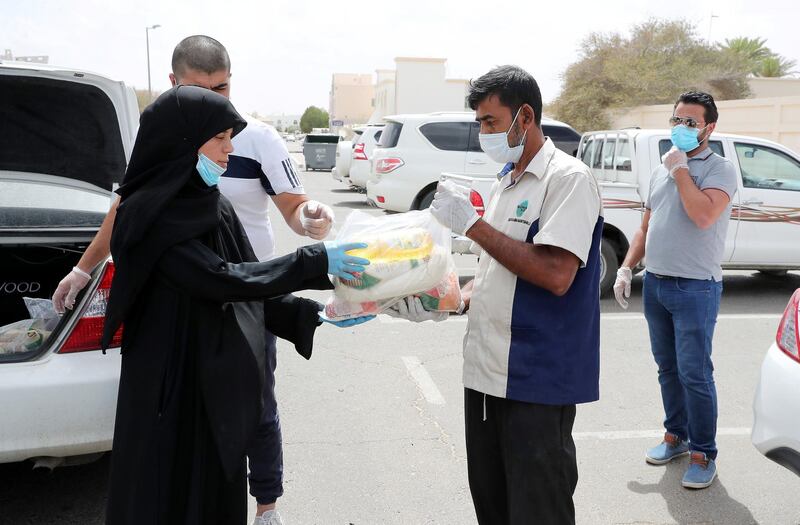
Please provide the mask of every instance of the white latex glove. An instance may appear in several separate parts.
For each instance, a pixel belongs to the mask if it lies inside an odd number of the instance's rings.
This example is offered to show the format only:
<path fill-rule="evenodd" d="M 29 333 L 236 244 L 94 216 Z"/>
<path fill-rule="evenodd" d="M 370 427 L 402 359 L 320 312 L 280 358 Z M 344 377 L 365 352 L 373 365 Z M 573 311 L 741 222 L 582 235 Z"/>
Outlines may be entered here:
<path fill-rule="evenodd" d="M 399 302 L 384 312 L 393 317 L 402 318 L 414 322 L 422 322 L 430 320 L 436 322 L 440 322 L 446 320 L 449 316 L 448 312 L 426 311 L 419 297 L 409 296 Z"/>
<path fill-rule="evenodd" d="M 469 200 L 469 189 L 449 181 L 439 182 L 430 208 L 431 214 L 443 225 L 450 228 L 455 233 L 463 235 L 481 218 Z"/>
<path fill-rule="evenodd" d="M 91 281 L 91 276 L 77 268 L 73 268 L 73 270 L 62 279 L 53 295 L 52 299 L 55 311 L 60 314 L 65 313 L 65 308 L 71 310 L 74 306 L 75 301 L 77 294 Z"/>
<path fill-rule="evenodd" d="M 616 301 L 617 301 L 622 308 L 627 309 L 629 304 L 624 298 L 629 298 L 631 293 L 632 271 L 630 268 L 623 266 L 617 270 L 617 277 L 613 288 Z"/>
<path fill-rule="evenodd" d="M 669 173 L 670 177 L 674 177 L 674 173 L 677 169 L 684 168 L 688 170 L 688 158 L 685 152 L 679 150 L 677 147 L 673 146 L 669 151 L 662 156 L 662 163 Z"/>
<path fill-rule="evenodd" d="M 315 200 L 310 200 L 305 202 L 301 211 L 301 224 L 306 235 L 316 240 L 322 240 L 328 235 L 330 231 L 335 218 L 332 208 Z"/>

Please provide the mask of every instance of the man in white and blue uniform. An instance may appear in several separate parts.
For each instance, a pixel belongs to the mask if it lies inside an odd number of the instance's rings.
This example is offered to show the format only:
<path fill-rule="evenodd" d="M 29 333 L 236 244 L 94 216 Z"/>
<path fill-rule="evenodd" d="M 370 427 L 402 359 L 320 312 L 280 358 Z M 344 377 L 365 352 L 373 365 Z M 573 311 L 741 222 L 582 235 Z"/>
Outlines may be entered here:
<path fill-rule="evenodd" d="M 502 66 L 471 82 L 469 101 L 481 126 L 480 142 L 483 150 L 495 161 L 508 163 L 493 186 L 484 217 L 480 218 L 468 199 L 468 191 L 449 182 L 441 183 L 430 208 L 433 215 L 456 233 L 468 235 L 480 260 L 475 279 L 462 290 L 469 317 L 464 343 L 464 367 L 466 444 L 470 487 L 479 524 L 558 524 L 575 523 L 573 495 L 577 482 L 577 462 L 572 430 L 577 404 L 595 401 L 599 396 L 599 251 L 603 224 L 602 205 L 598 186 L 588 166 L 557 149 L 541 130 L 542 97 L 536 82 L 525 70 L 512 66 Z"/>

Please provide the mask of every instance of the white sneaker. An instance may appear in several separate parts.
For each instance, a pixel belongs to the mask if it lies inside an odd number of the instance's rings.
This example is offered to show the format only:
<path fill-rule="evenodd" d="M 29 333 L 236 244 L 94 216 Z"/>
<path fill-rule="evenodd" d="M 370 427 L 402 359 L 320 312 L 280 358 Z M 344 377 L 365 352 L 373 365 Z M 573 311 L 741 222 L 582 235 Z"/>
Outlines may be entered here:
<path fill-rule="evenodd" d="M 255 520 L 252 525 L 285 525 L 281 517 L 281 516 L 277 510 L 269 510 L 260 516 L 256 516 Z"/>

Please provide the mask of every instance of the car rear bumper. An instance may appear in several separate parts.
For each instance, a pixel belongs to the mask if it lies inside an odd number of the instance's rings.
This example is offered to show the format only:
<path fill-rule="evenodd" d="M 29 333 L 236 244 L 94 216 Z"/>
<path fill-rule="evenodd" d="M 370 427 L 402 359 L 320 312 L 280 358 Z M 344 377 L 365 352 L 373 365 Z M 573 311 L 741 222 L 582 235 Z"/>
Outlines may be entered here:
<path fill-rule="evenodd" d="M 390 176 L 384 176 L 378 179 L 370 179 L 367 183 L 367 198 L 375 203 L 378 207 L 392 211 L 401 212 L 405 212 L 411 210 L 412 203 L 415 195 L 408 186 L 408 183 L 403 181 L 400 177 Z M 380 202 L 379 197 L 383 197 L 383 202 Z"/>
<path fill-rule="evenodd" d="M 339 169 L 336 167 L 334 167 L 331 172 L 332 176 L 333 179 L 337 181 L 342 181 L 342 177 L 339 172 Z"/>
<path fill-rule="evenodd" d="M 795 461 L 795 467 L 800 469 L 800 398 L 797 391 L 800 386 L 800 364 L 785 354 L 773 342 L 762 364 L 761 375 L 754 402 L 754 421 L 752 439 L 754 446 L 763 454 L 789 468 L 784 462 Z"/>
<path fill-rule="evenodd" d="M 0 365 L 0 398 L 3 408 L 0 412 L 0 463 L 19 461 L 40 456 L 65 457 L 107 451 L 111 449 L 121 362 L 120 349 L 111 349 L 104 355 L 99 350 L 72 354 L 52 354 L 39 361 Z"/>
<path fill-rule="evenodd" d="M 349 172 L 350 184 L 359 188 L 366 188 L 368 180 L 370 176 L 370 161 L 358 160 L 353 160 Z"/>

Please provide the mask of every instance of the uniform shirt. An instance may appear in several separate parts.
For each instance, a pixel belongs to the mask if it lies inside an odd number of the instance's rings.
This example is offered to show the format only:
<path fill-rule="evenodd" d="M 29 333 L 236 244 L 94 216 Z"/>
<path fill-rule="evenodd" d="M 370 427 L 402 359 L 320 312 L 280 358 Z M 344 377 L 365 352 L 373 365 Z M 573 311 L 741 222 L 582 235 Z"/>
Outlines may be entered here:
<path fill-rule="evenodd" d="M 603 222 L 601 198 L 597 183 L 589 168 L 577 159 L 557 149 L 549 138 L 515 183 L 510 176 L 501 176 L 494 185 L 483 219 L 496 229 L 515 240 L 564 248 L 575 255 L 582 262 L 570 290 L 562 298 L 519 278 L 486 252 L 480 257 L 468 314 L 468 326 L 464 341 L 464 384 L 468 388 L 497 397 L 551 405 L 573 404 L 597 400 L 599 396 L 599 291 L 600 266 L 599 253 Z"/>
<path fill-rule="evenodd" d="M 257 257 L 262 261 L 273 258 L 275 250 L 274 236 L 268 213 L 270 197 L 283 193 L 304 194 L 304 188 L 297 174 L 285 143 L 274 128 L 247 115 L 243 115 L 248 125 L 232 139 L 234 150 L 229 156 L 228 166 L 219 182 L 219 189 L 231 202 Z"/>
<path fill-rule="evenodd" d="M 701 229 L 691 220 L 685 210 L 675 181 L 661 164 L 651 175 L 650 191 L 645 207 L 651 210 L 645 249 L 647 270 L 656 274 L 693 279 L 722 281 L 721 261 L 723 257 L 733 198 L 737 190 L 737 176 L 733 164 L 728 160 L 714 153 L 708 147 L 688 160 L 689 175 L 700 190 L 717 189 L 726 193 L 731 201 L 715 223 L 709 229 Z"/>

